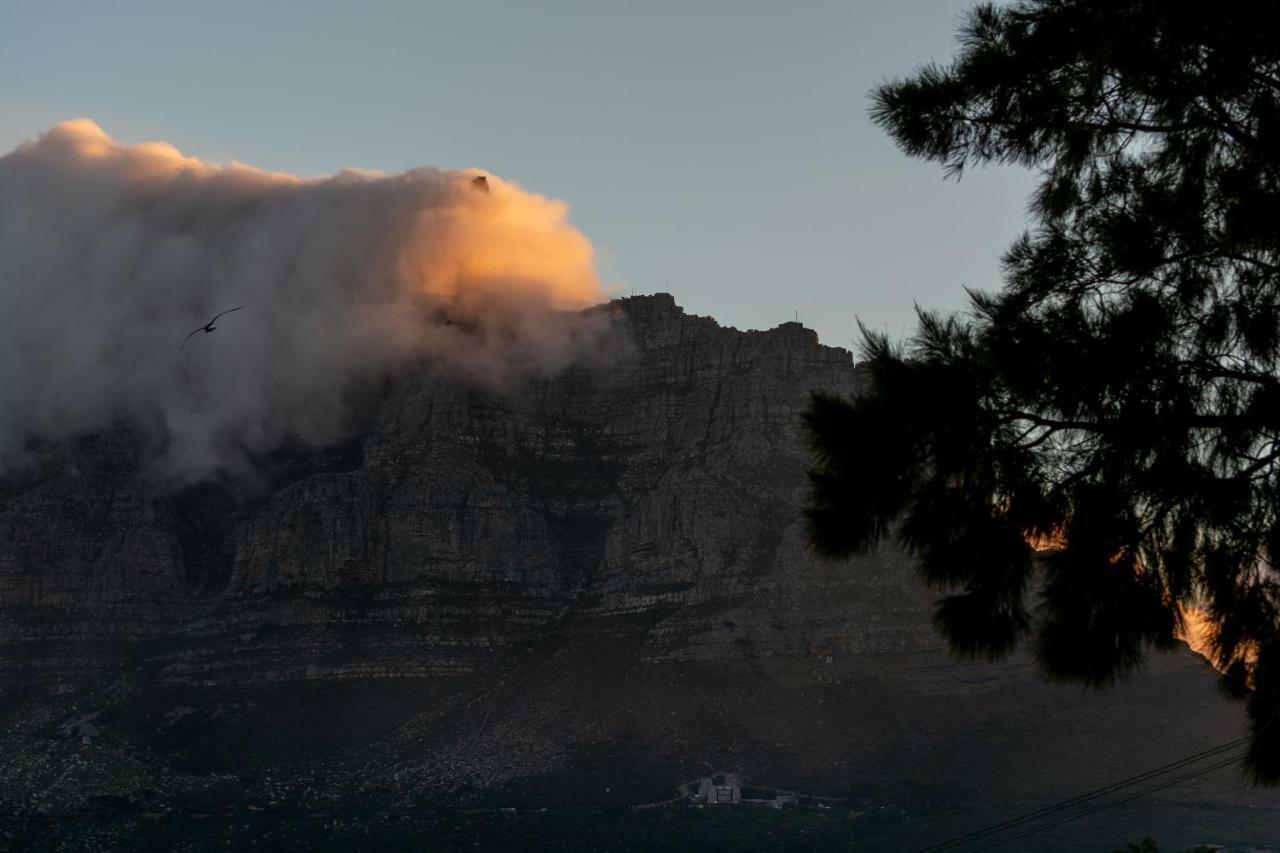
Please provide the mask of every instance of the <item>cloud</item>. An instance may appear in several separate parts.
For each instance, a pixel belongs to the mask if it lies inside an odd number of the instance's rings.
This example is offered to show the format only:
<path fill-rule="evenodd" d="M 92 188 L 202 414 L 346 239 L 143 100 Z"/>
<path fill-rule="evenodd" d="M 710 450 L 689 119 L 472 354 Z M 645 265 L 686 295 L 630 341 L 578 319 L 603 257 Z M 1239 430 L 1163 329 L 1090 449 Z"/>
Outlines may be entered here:
<path fill-rule="evenodd" d="M 349 427 L 351 390 L 423 359 L 475 382 L 496 383 L 530 372 L 552 373 L 599 348 L 607 331 L 600 316 L 578 310 L 604 299 L 590 242 L 567 222 L 568 207 L 488 174 L 488 193 L 472 184 L 479 172 L 421 168 L 394 175 L 352 171 L 314 180 L 188 158 L 168 144 L 122 145 L 88 119 L 65 122 L 0 158 L 0 472 L 16 463 L 32 440 L 57 442 L 123 423 L 140 430 L 156 449 L 152 463 L 163 477 L 190 480 L 245 466 L 248 458 L 291 441 L 318 447 L 339 439 Z M 184 336 L 219 312 L 240 305 L 246 308 L 221 319 L 214 334 L 197 334 L 180 350 Z"/>

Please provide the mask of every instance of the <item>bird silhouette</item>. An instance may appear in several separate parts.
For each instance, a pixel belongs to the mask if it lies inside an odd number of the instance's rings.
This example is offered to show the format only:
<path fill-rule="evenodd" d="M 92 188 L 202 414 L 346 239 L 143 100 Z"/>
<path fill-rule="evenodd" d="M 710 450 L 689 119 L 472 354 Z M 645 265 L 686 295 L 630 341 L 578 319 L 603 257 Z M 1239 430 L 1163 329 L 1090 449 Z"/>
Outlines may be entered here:
<path fill-rule="evenodd" d="M 184 348 L 186 343 L 196 334 L 201 332 L 210 333 L 218 328 L 214 325 L 219 318 L 227 314 L 240 310 L 245 306 L 242 305 L 222 312 L 216 315 L 204 325 L 193 330 L 186 338 L 180 346 L 180 350 Z"/>

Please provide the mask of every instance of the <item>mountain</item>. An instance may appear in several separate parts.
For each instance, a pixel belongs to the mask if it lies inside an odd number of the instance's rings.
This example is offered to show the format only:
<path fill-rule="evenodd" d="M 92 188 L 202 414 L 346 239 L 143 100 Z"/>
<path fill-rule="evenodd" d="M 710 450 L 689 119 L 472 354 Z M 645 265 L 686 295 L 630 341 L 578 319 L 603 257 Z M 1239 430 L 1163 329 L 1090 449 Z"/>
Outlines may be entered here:
<path fill-rule="evenodd" d="M 808 551 L 798 507 L 807 483 L 798 416 L 813 388 L 851 393 L 862 379 L 848 351 L 824 346 L 798 322 L 746 333 L 683 312 L 666 293 L 602 305 L 620 344 L 608 359 L 498 388 L 462 381 L 421 364 L 354 394 L 351 439 L 321 452 L 289 447 L 260 462 L 260 476 L 172 488 L 149 474 L 147 442 L 125 427 L 38 453 L 32 464 L 0 481 L 0 750 L 0 828 L 20 846 L 113 848 L 241 845 L 275 832 L 275 846 L 348 846 L 353 837 L 511 850 L 511 838 L 548 838 L 546 849 L 650 849 L 693 832 L 703 849 L 750 849 L 733 840 L 786 831 L 802 849 L 824 849 L 828 837 L 888 851 L 930 842 L 1129 776 L 1242 735 L 1241 710 L 1217 696 L 1211 671 L 1189 651 L 1155 658 L 1151 670 L 1108 694 L 1042 684 L 1025 656 L 997 664 L 952 661 L 930 625 L 932 598 L 903 558 L 890 550 L 851 564 L 825 564 Z M 1280 799 L 1226 769 L 1044 835 L 1037 849 L 1075 850 L 1082 827 L 1107 850 L 1150 833 L 1172 844 L 1280 839 Z M 677 797 L 677 784 L 725 773 L 756 786 L 834 798 L 766 821 L 759 810 L 628 809 Z"/>

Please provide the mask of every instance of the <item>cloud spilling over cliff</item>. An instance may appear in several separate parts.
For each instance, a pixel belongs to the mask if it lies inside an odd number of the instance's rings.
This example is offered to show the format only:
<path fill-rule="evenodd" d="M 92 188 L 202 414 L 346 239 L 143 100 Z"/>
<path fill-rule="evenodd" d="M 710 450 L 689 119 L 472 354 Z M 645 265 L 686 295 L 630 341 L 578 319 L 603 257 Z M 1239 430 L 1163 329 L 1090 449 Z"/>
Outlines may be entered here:
<path fill-rule="evenodd" d="M 352 393 L 422 358 L 482 382 L 500 382 L 516 373 L 553 372 L 599 347 L 606 332 L 600 319 L 574 310 L 603 300 L 590 242 L 567 222 L 567 207 L 491 176 L 477 183 L 477 173 L 423 168 L 393 175 L 349 171 L 317 180 L 202 162 L 161 143 L 123 146 L 88 119 L 63 123 L 0 158 L 0 472 L 16 463 L 31 440 L 58 441 L 126 422 L 148 437 L 163 475 L 187 480 L 242 465 L 249 454 L 267 452 L 288 441 L 319 447 L 343 435 Z M 215 333 L 183 338 L 214 315 L 241 304 L 244 309 L 219 319 Z"/>

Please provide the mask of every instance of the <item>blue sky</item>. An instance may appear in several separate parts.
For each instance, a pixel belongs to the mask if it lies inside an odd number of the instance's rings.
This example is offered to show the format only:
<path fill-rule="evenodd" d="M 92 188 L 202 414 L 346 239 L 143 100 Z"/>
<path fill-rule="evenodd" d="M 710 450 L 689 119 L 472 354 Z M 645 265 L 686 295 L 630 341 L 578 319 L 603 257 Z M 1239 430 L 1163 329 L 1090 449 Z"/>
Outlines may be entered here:
<path fill-rule="evenodd" d="M 829 344 L 849 346 L 856 333 L 856 318 L 897 335 L 910 327 L 913 306 L 960 308 L 965 287 L 997 287 L 999 254 L 1023 227 L 1031 175 L 1014 169 L 980 169 L 948 182 L 937 165 L 907 160 L 867 118 L 867 91 L 880 81 L 952 54 L 955 21 L 970 3 L 947 0 L 808 2 L 345 2 L 97 3 L 5 0 L 0 37 L 0 149 L 7 150 L 63 119 L 87 115 L 123 142 L 165 139 L 193 156 L 315 176 L 349 166 L 395 171 L 422 164 L 482 168 L 571 204 L 573 221 L 596 244 L 605 281 L 640 292 L 668 289 L 686 309 L 743 328 L 767 328 L 798 316 Z"/>

